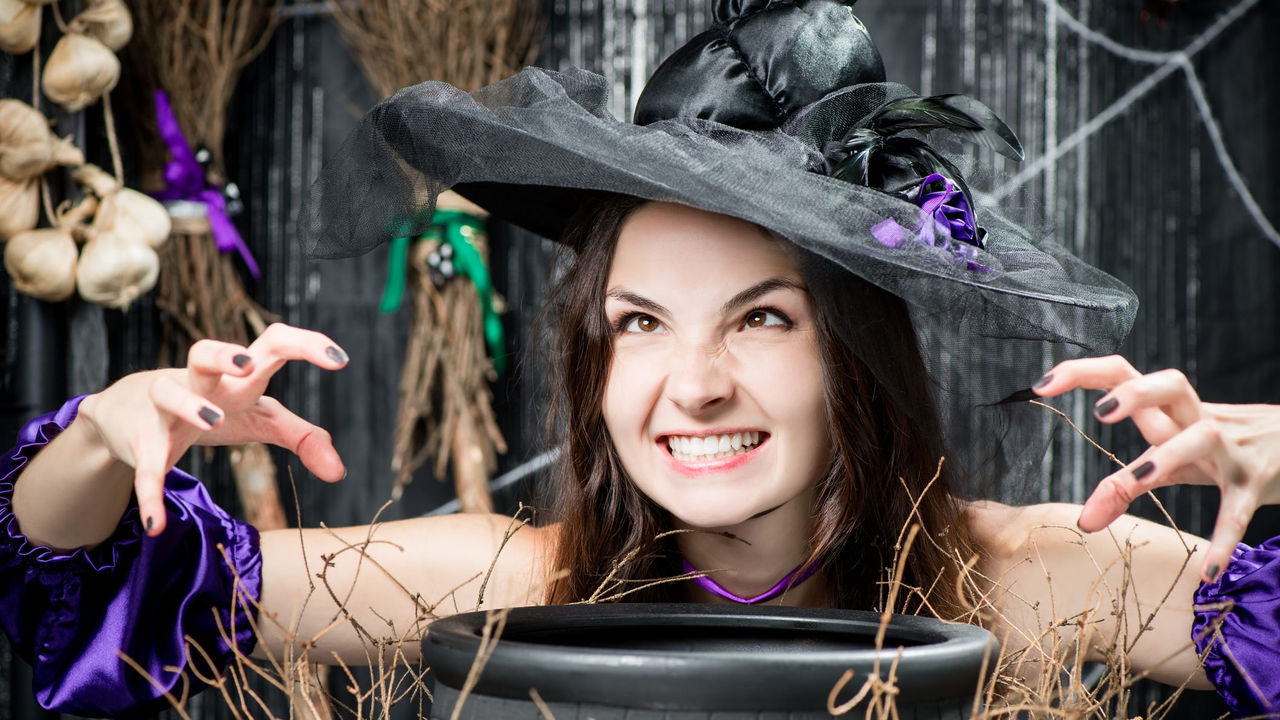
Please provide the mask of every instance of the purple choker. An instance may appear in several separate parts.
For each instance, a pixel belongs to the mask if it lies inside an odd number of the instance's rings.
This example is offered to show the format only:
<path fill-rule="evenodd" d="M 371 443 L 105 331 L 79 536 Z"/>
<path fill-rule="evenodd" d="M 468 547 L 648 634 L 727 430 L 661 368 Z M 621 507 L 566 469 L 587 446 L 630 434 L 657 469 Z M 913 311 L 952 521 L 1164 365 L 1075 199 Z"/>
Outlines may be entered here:
<path fill-rule="evenodd" d="M 757 604 L 765 602 L 778 596 L 791 587 L 798 586 L 810 577 L 817 571 L 818 563 L 814 563 L 806 568 L 802 565 L 794 569 L 785 576 L 774 586 L 762 594 L 749 598 L 744 598 L 729 591 L 706 575 L 691 579 L 700 586 L 711 593 L 740 604 Z M 700 572 L 682 556 L 682 565 L 685 572 L 690 573 L 696 573 Z"/>

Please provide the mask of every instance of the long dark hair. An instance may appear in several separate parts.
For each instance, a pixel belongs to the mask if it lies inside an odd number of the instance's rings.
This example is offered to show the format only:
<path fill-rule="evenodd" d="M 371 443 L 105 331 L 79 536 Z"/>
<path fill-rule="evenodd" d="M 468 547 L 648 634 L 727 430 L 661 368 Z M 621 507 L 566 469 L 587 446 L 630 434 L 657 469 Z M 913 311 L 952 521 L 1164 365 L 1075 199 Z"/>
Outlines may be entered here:
<path fill-rule="evenodd" d="M 879 609 L 904 528 L 914 522 L 921 524 L 921 536 L 904 559 L 903 585 L 927 591 L 898 610 L 931 612 L 947 619 L 964 617 L 974 607 L 956 578 L 977 549 L 958 500 L 952 495 L 948 468 L 942 465 L 942 432 L 906 306 L 902 300 L 813 255 L 791 246 L 814 301 L 818 345 L 824 371 L 825 400 L 836 457 L 819 485 L 809 546 L 812 560 L 823 567 L 831 607 Z M 605 287 L 618 235 L 627 216 L 645 201 L 627 196 L 595 200 L 576 214 L 562 240 L 575 256 L 551 294 L 548 308 L 555 331 L 551 364 L 557 380 L 551 424 L 553 440 L 564 451 L 544 506 L 561 526 L 551 567 L 568 571 L 549 588 L 547 600 L 553 604 L 620 597 L 629 601 L 679 601 L 687 590 L 682 582 L 653 582 L 680 574 L 679 556 L 674 550 L 667 514 L 629 482 L 607 432 L 601 406 L 612 358 L 613 339 L 604 311 Z"/>

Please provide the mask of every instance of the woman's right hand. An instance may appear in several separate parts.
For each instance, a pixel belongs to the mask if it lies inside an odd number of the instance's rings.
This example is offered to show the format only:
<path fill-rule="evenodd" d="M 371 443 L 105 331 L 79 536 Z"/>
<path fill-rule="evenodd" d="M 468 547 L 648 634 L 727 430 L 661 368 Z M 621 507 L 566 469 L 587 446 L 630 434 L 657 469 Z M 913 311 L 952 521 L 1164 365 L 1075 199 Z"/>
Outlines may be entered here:
<path fill-rule="evenodd" d="M 272 376 L 289 360 L 305 360 L 321 368 L 337 370 L 349 362 L 346 353 L 324 334 L 276 323 L 268 327 L 249 347 L 203 339 L 190 347 L 187 367 L 142 372 L 128 375 L 101 392 L 83 399 L 78 417 L 87 421 L 113 457 L 134 469 L 134 490 L 140 514 L 150 536 L 158 535 L 165 527 L 163 492 L 166 473 L 192 445 L 233 445 L 256 441 L 274 444 L 294 452 L 309 470 L 324 481 L 334 482 L 345 476 L 345 468 L 327 431 L 297 416 L 273 398 L 263 395 Z"/>

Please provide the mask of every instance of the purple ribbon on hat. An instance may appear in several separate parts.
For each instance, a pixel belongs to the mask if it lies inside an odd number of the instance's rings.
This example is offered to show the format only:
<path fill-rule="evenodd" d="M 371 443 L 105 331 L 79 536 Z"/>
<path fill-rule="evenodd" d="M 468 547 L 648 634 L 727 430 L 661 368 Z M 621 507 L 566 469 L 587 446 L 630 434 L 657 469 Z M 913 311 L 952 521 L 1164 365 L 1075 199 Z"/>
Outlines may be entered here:
<path fill-rule="evenodd" d="M 175 201 L 199 202 L 204 205 L 211 232 L 219 251 L 225 253 L 235 250 L 239 253 L 252 276 L 257 279 L 260 275 L 259 267 L 226 211 L 226 201 L 221 189 L 207 185 L 204 171 L 195 156 L 177 121 L 165 92 L 158 89 L 155 93 L 156 118 L 160 134 L 167 146 L 172 159 L 165 165 L 163 176 L 166 186 L 164 190 L 154 194 L 155 198 L 164 202 Z"/>
<path fill-rule="evenodd" d="M 983 245 L 967 198 L 954 182 L 940 174 L 934 173 L 922 179 L 913 201 L 920 207 L 921 217 L 920 222 L 914 231 L 903 227 L 890 217 L 871 228 L 872 235 L 883 245 L 890 248 L 897 248 L 908 242 L 916 242 L 949 251 L 958 263 L 964 263 L 968 270 L 987 271 L 991 269 L 977 261 L 977 252 Z"/>

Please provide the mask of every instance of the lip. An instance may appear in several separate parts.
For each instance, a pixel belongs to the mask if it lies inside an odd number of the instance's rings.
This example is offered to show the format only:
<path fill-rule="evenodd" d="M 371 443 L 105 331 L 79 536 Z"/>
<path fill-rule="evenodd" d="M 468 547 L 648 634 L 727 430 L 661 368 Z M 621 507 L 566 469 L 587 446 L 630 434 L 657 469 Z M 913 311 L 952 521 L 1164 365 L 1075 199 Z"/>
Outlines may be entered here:
<path fill-rule="evenodd" d="M 678 473 L 687 477 L 696 477 L 709 474 L 727 472 L 738 469 L 755 459 L 771 438 L 771 433 L 754 428 L 714 428 L 694 431 L 673 431 L 659 435 L 656 443 L 668 466 Z M 749 431 L 761 432 L 760 443 L 747 452 L 723 458 L 711 458 L 703 460 L 689 461 L 676 459 L 671 453 L 667 441 L 667 437 L 674 436 L 703 437 Z"/>

